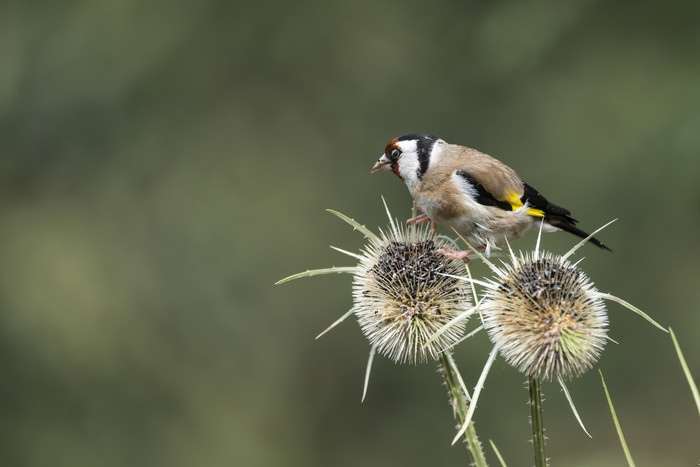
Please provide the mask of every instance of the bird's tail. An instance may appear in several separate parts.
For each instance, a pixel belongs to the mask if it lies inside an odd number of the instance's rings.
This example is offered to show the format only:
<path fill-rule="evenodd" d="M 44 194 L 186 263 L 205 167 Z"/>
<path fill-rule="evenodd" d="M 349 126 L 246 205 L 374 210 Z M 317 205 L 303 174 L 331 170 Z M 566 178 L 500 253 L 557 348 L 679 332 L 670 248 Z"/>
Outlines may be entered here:
<path fill-rule="evenodd" d="M 567 222 L 567 218 L 561 219 L 547 219 L 545 216 L 545 220 L 552 226 L 565 231 L 573 234 L 583 239 L 587 238 L 590 234 L 576 227 L 573 222 Z M 613 252 L 612 250 L 600 241 L 595 237 L 591 237 L 588 241 L 594 245 L 602 249 Z"/>

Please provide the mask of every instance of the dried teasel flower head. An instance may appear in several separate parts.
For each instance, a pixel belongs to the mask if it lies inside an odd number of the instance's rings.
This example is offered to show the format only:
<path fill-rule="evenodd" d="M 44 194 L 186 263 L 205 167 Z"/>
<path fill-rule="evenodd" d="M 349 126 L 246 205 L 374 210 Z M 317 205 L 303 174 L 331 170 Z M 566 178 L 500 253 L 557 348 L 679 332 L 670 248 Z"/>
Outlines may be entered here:
<path fill-rule="evenodd" d="M 353 290 L 354 312 L 365 335 L 378 352 L 398 362 L 416 363 L 438 358 L 440 352 L 452 346 L 463 336 L 465 320 L 447 330 L 431 341 L 435 333 L 454 318 L 472 307 L 470 296 L 470 285 L 458 278 L 466 273 L 464 262 L 444 257 L 436 251 L 449 241 L 432 235 L 428 228 L 408 227 L 397 227 L 397 223 L 392 222 L 391 229 L 370 240 L 360 255 L 360 262 L 354 275 Z"/>
<path fill-rule="evenodd" d="M 579 268 L 560 256 L 536 251 L 516 257 L 512 255 L 512 261 L 496 271 L 497 278 L 489 282 L 480 310 L 489 336 L 509 364 L 525 374 L 549 380 L 560 378 L 567 379 L 581 375 L 597 361 L 607 340 L 608 317 L 602 296 L 589 279 Z"/>

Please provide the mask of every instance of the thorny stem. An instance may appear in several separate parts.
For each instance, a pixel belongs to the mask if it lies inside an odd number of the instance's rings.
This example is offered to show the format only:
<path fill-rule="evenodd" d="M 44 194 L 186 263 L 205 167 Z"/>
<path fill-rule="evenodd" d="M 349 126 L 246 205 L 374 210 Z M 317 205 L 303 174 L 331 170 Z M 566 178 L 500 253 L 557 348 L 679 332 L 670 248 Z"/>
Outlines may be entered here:
<path fill-rule="evenodd" d="M 446 352 L 442 352 L 439 359 L 442 374 L 449 393 L 450 400 L 459 421 L 459 425 L 463 425 L 468 412 L 468 404 L 467 399 L 468 395 L 464 393 L 460 384 L 456 370 L 451 364 L 449 356 Z M 474 427 L 474 422 L 471 421 L 464 435 L 466 445 L 471 457 L 473 464 L 478 467 L 484 467 L 488 466 L 482 446 L 479 440 Z"/>
<path fill-rule="evenodd" d="M 529 391 L 529 402 L 531 414 L 532 439 L 534 449 L 535 467 L 547 467 L 547 460 L 545 452 L 545 440 L 542 413 L 542 398 L 540 381 L 537 376 L 530 376 L 528 381 Z"/>

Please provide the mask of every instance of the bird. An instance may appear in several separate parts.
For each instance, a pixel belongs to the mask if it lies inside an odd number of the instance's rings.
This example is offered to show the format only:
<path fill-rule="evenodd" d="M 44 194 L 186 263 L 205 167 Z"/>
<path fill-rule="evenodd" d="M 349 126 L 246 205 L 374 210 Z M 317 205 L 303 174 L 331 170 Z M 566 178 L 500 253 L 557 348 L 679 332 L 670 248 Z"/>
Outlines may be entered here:
<path fill-rule="evenodd" d="M 468 256 L 478 250 L 484 250 L 487 256 L 494 249 L 519 237 L 534 225 L 545 231 L 565 231 L 584 239 L 590 235 L 577 227 L 578 221 L 572 217 L 569 210 L 552 203 L 529 184 L 523 181 L 513 169 L 495 158 L 472 148 L 449 143 L 435 136 L 427 134 L 408 134 L 391 140 L 386 146 L 384 152 L 371 169 L 371 173 L 391 171 L 405 183 L 417 206 L 423 214 L 408 220 L 407 224 L 432 221 L 433 234 L 438 224 L 455 230 L 473 249 L 462 251 L 446 248 L 441 253 L 451 258 L 468 260 Z M 613 251 L 595 237 L 590 237 L 589 242 L 604 250 Z"/>

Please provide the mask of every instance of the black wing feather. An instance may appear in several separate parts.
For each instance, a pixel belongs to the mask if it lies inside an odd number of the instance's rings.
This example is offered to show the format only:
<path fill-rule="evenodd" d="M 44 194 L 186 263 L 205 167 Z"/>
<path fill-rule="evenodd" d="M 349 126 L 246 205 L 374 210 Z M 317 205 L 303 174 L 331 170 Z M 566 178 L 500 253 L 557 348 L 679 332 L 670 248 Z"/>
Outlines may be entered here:
<path fill-rule="evenodd" d="M 472 176 L 464 170 L 458 170 L 454 173 L 463 178 L 475 189 L 477 194 L 476 201 L 480 204 L 487 206 L 493 206 L 504 210 L 511 211 L 512 209 L 511 204 L 506 201 L 498 200 L 487 190 Z"/>
<path fill-rule="evenodd" d="M 521 202 L 526 203 L 531 207 L 543 211 L 545 214 L 545 219 L 549 220 L 548 217 L 559 218 L 568 223 L 575 224 L 579 222 L 572 217 L 570 211 L 564 208 L 550 202 L 534 188 L 528 184 L 524 182 L 524 193 L 521 198 Z"/>

